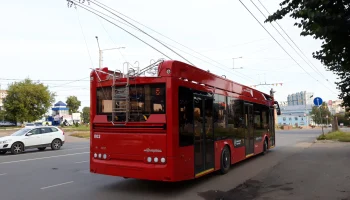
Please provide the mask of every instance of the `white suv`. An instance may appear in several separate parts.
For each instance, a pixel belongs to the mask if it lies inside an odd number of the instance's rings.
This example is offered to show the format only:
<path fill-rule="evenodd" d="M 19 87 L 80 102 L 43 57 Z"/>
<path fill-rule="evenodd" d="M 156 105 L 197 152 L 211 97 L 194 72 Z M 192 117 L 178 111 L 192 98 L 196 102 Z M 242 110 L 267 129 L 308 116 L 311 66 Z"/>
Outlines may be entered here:
<path fill-rule="evenodd" d="M 59 150 L 64 143 L 65 139 L 64 132 L 60 129 L 54 126 L 42 126 L 38 127 L 34 126 L 32 127 L 26 127 L 17 131 L 10 136 L 0 137 L 0 154 L 6 154 L 9 150 L 13 154 L 18 154 L 23 152 L 27 149 L 33 148 L 37 148 L 41 151 L 45 150 L 47 147 L 51 147 L 52 150 Z"/>

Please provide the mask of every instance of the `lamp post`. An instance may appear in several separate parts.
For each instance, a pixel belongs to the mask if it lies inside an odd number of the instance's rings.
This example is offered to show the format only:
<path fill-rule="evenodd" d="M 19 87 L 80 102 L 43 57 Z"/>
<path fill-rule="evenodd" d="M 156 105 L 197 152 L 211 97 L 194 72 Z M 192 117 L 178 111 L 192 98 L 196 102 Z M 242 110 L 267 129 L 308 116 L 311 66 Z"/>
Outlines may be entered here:
<path fill-rule="evenodd" d="M 243 67 L 238 68 L 234 68 L 234 60 L 237 59 L 241 59 L 242 57 L 241 55 L 240 57 L 232 58 L 233 60 L 233 68 L 231 69 L 243 69 Z"/>
<path fill-rule="evenodd" d="M 99 41 L 98 40 L 98 36 L 95 36 L 95 38 L 96 38 L 99 50 L 99 68 L 101 69 L 103 66 L 103 51 L 113 50 L 120 49 L 124 49 L 127 47 L 120 47 L 105 49 L 100 49 Z"/>

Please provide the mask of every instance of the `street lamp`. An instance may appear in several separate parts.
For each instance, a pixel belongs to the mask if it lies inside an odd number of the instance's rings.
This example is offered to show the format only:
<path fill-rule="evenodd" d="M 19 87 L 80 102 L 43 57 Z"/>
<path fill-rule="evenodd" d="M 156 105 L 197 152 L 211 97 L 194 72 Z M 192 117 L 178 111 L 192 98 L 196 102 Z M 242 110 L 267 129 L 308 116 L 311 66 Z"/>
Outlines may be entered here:
<path fill-rule="evenodd" d="M 241 59 L 242 57 L 241 55 L 240 57 L 232 58 L 233 60 L 233 68 L 231 69 L 243 69 L 243 67 L 238 68 L 234 68 L 234 60 L 237 59 Z"/>
<path fill-rule="evenodd" d="M 120 49 L 124 49 L 127 47 L 120 47 L 112 48 L 104 49 L 100 49 L 99 40 L 98 42 L 98 38 L 99 37 L 95 36 L 96 38 L 99 50 L 99 68 L 101 69 L 103 66 L 103 51 L 113 50 Z"/>

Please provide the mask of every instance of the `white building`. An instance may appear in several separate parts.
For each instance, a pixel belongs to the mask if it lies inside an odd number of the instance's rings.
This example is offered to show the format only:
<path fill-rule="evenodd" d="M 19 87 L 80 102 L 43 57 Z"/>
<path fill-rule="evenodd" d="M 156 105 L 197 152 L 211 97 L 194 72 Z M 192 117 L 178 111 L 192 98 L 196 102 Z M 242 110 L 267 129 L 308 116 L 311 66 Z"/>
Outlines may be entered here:
<path fill-rule="evenodd" d="M 313 99 L 315 98 L 311 98 L 314 96 L 314 93 L 312 92 L 301 91 L 293 94 L 288 95 L 287 99 L 288 105 L 288 106 L 303 105 L 312 105 L 313 103 Z"/>
<path fill-rule="evenodd" d="M 332 115 L 334 115 L 340 113 L 345 113 L 345 107 L 342 107 L 341 105 L 343 101 L 341 100 L 334 100 L 336 101 L 329 100 L 328 103 L 328 107 Z"/>
<path fill-rule="evenodd" d="M 314 123 L 313 122 L 311 116 L 308 114 L 311 112 L 313 105 L 314 93 L 312 92 L 300 91 L 302 92 L 292 93 L 294 94 L 289 94 L 287 98 L 287 101 L 280 101 L 279 103 L 281 110 L 281 115 L 277 117 L 278 119 L 278 125 L 282 125 L 303 126 L 307 126 Z"/>
<path fill-rule="evenodd" d="M 7 95 L 7 90 L 0 90 L 0 110 L 3 110 L 3 101 L 4 99 Z"/>

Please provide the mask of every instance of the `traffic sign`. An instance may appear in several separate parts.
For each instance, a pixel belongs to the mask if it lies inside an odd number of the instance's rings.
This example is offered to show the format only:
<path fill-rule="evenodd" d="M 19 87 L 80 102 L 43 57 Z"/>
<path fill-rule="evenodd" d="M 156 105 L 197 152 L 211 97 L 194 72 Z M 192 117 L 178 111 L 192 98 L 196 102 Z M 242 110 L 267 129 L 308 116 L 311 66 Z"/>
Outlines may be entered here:
<path fill-rule="evenodd" d="M 313 101 L 316 106 L 318 106 L 322 105 L 323 101 L 320 97 L 318 97 L 314 98 L 314 101 Z"/>

